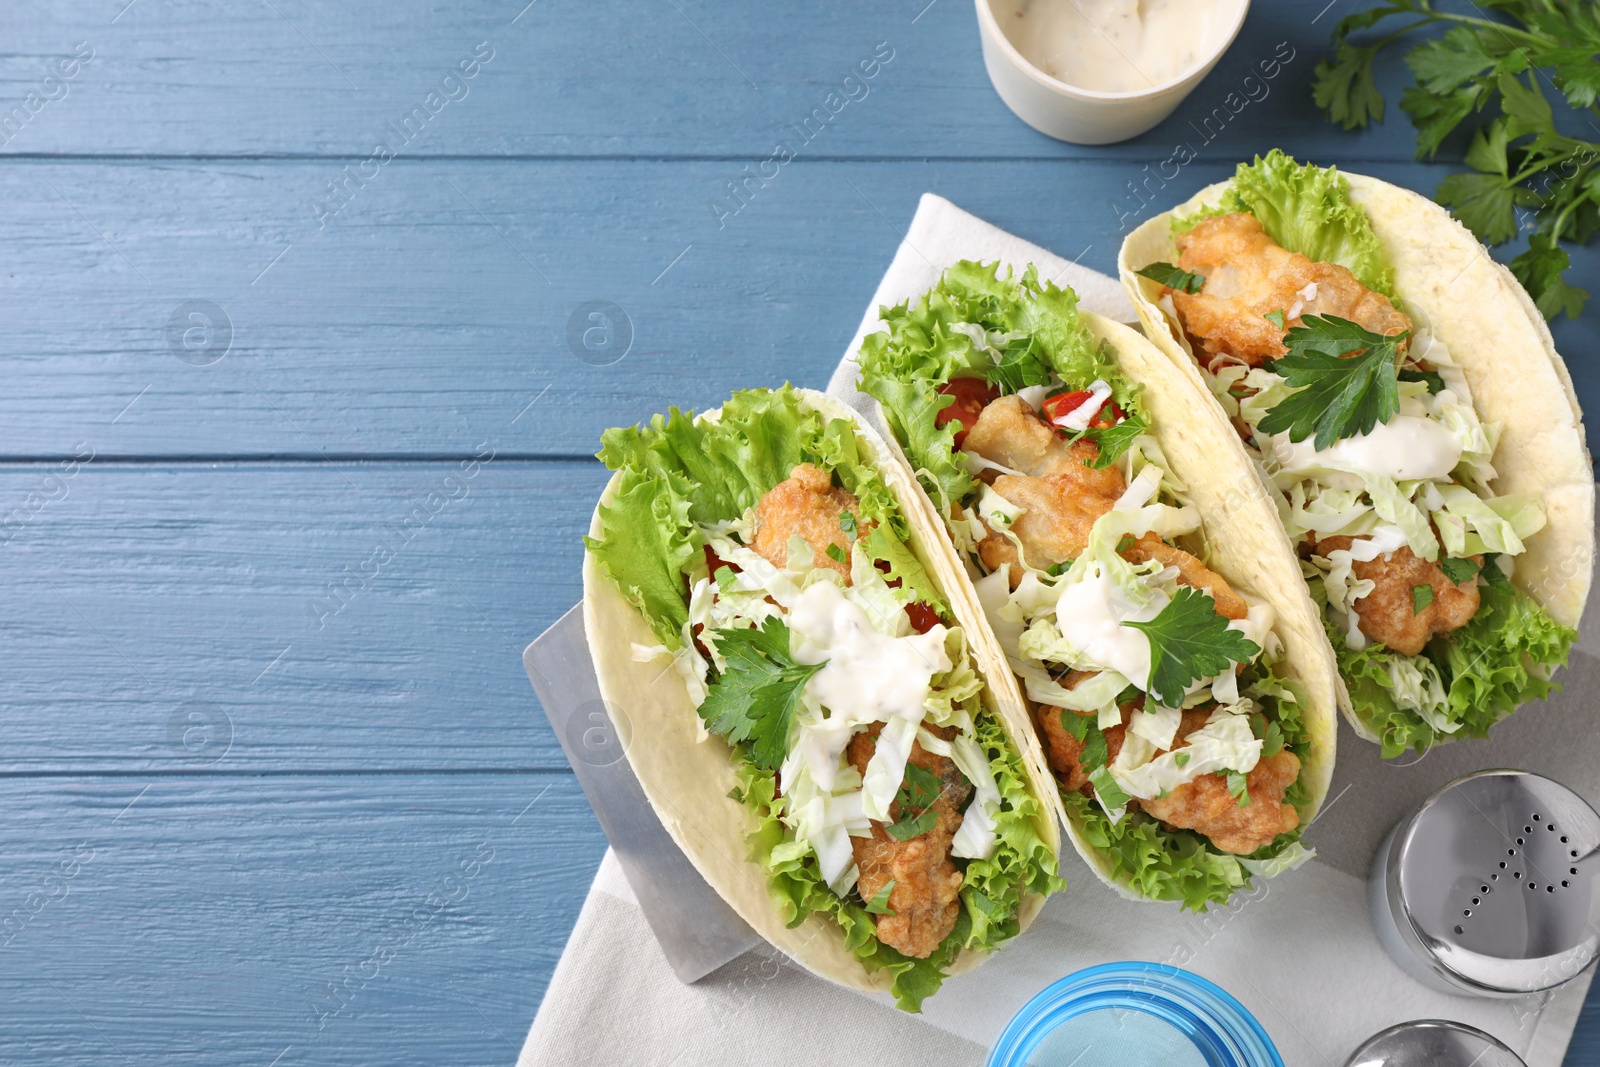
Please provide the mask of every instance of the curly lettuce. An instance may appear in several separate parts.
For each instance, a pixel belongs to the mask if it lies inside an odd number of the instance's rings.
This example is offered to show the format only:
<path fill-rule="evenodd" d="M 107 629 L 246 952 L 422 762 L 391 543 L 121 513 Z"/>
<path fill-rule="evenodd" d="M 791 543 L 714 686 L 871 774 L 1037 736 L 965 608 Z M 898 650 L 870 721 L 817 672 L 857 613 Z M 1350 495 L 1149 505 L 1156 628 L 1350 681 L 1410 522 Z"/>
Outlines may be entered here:
<path fill-rule="evenodd" d="M 1395 297 L 1393 270 L 1364 210 L 1351 199 L 1349 185 L 1336 168 L 1301 164 L 1277 148 L 1237 168 L 1231 187 L 1219 204 L 1173 221 L 1174 233 L 1186 232 L 1205 217 L 1242 211 L 1254 214 L 1270 237 L 1285 248 L 1317 261 L 1340 264 L 1351 270 L 1362 284 L 1391 298 Z"/>
<path fill-rule="evenodd" d="M 990 859 L 967 861 L 961 895 L 964 904 L 954 929 L 927 959 L 911 958 L 876 940 L 874 918 L 859 902 L 829 891 L 812 854 L 793 855 L 794 850 L 781 848 L 789 834 L 781 821 L 783 802 L 777 795 L 774 775 L 742 760 L 734 796 L 756 816 L 759 826 L 749 835 L 750 858 L 767 872 L 769 893 L 790 928 L 819 913 L 832 918 L 844 930 L 846 947 L 871 974 L 886 969 L 891 975 L 890 991 L 901 1009 L 914 1012 L 940 987 L 949 964 L 962 949 L 993 951 L 1019 932 L 1019 907 L 1025 894 L 1050 894 L 1065 885 L 1056 873 L 1056 858 L 1037 830 L 1041 802 L 1030 793 L 1020 754 L 993 716 L 983 712 L 976 720 L 976 736 L 988 757 L 1003 800 L 996 819 L 999 844 Z"/>
<path fill-rule="evenodd" d="M 1410 747 L 1420 754 L 1439 741 L 1464 737 L 1480 738 L 1523 703 L 1544 698 L 1561 688 L 1547 678 L 1552 668 L 1564 666 L 1577 631 L 1556 622 L 1529 595 L 1511 585 L 1493 562 L 1485 566 L 1479 610 L 1464 627 L 1429 645 L 1422 655 L 1437 668 L 1448 692 L 1442 714 L 1453 727 L 1446 736 L 1400 696 L 1389 663 L 1398 653 L 1378 644 L 1352 651 L 1337 628 L 1325 622 L 1358 719 L 1378 735 L 1384 758 L 1393 758 Z"/>
<path fill-rule="evenodd" d="M 941 611 L 945 604 L 904 544 L 909 528 L 880 472 L 862 451 L 853 423 L 802 408 L 798 394 L 787 386 L 780 389 L 735 392 L 713 422 L 673 408 L 646 425 L 606 430 L 598 458 L 622 475 L 611 503 L 600 506 L 601 538 L 585 538 L 586 546 L 629 601 L 646 615 L 655 634 L 670 651 L 681 647 L 688 609 L 683 579 L 699 560 L 704 538 L 695 525 L 736 519 L 802 462 L 832 470 L 860 502 L 861 517 L 882 529 L 876 548 L 909 573 L 908 584 L 926 593 L 930 603 Z"/>
<path fill-rule="evenodd" d="M 905 449 L 929 493 L 946 505 L 966 499 L 979 484 L 953 446 L 957 425 L 936 426 L 936 415 L 955 401 L 937 390 L 955 377 L 979 377 L 1006 395 L 1028 386 L 1049 384 L 1053 376 L 1077 388 L 1101 378 L 1113 387 L 1113 399 L 1132 416 L 1138 415 L 1137 386 L 1121 375 L 1109 346 L 1096 341 L 1078 313 L 1076 293 L 1039 279 L 1031 264 L 1018 279 L 998 264 L 963 261 L 947 269 L 938 284 L 917 302 L 879 309 L 885 328 L 864 338 L 859 358 L 861 371 L 858 387 L 879 401 L 890 429 Z"/>

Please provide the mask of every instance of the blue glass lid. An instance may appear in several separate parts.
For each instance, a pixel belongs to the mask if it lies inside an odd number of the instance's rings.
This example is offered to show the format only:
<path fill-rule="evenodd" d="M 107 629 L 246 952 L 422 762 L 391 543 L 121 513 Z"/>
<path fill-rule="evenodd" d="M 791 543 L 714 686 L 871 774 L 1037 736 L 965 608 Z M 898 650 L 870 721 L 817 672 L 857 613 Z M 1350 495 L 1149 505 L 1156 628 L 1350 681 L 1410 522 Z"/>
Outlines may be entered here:
<path fill-rule="evenodd" d="M 1137 961 L 1106 964 L 1080 971 L 1055 982 L 1030 1000 L 1009 1023 L 989 1056 L 988 1067 L 1223 1067 L 1284 1067 L 1267 1033 L 1235 998 L 1211 982 L 1177 967 Z"/>

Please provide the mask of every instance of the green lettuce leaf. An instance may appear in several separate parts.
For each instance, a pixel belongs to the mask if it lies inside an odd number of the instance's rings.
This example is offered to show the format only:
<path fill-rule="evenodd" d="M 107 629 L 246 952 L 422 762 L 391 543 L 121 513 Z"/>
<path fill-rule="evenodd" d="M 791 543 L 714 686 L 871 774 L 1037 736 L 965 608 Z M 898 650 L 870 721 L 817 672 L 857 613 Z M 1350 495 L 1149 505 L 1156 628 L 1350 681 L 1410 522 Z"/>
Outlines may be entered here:
<path fill-rule="evenodd" d="M 1432 642 L 1423 653 L 1437 665 L 1449 689 L 1445 716 L 1462 727 L 1442 739 L 1415 711 L 1398 704 L 1387 663 L 1392 651 L 1373 643 L 1358 652 L 1349 648 L 1337 626 L 1324 620 L 1358 718 L 1379 736 L 1383 758 L 1393 758 L 1409 748 L 1421 753 L 1442 740 L 1486 737 L 1491 727 L 1527 701 L 1542 699 L 1560 688 L 1546 678 L 1550 668 L 1564 665 L 1577 631 L 1556 623 L 1530 596 L 1502 580 L 1480 583 L 1481 607 L 1465 627 Z"/>
<path fill-rule="evenodd" d="M 602 537 L 584 539 L 587 547 L 629 601 L 645 613 L 655 634 L 671 650 L 682 646 L 681 628 L 688 620 L 685 577 L 698 561 L 702 538 L 692 525 L 735 519 L 800 463 L 810 462 L 835 473 L 844 487 L 860 499 L 862 518 L 888 526 L 894 538 L 903 541 L 909 528 L 879 470 L 862 454 L 853 423 L 801 409 L 799 395 L 787 386 L 777 390 L 749 390 L 733 394 L 714 423 L 695 423 L 693 415 L 674 408 L 646 425 L 606 430 L 598 458 L 623 475 L 613 501 L 600 509 Z"/>
<path fill-rule="evenodd" d="M 1137 386 L 1121 375 L 1110 347 L 1096 341 L 1079 316 L 1076 293 L 1039 279 L 1032 265 L 1018 279 L 995 263 L 961 262 L 947 269 L 938 285 L 917 302 L 879 309 L 885 328 L 862 340 L 859 388 L 881 402 L 887 423 L 935 500 L 946 505 L 964 501 L 979 485 L 952 446 L 957 425 L 935 426 L 936 413 L 955 402 L 937 391 L 953 377 L 981 377 L 1004 393 L 1015 392 L 1020 384 L 1044 384 L 1052 374 L 1073 388 L 1087 387 L 1095 379 L 1105 380 L 1113 388 L 1113 399 L 1131 416 L 1141 415 Z M 987 336 L 1004 338 L 1000 360 L 970 337 L 975 327 Z"/>
<path fill-rule="evenodd" d="M 1239 164 L 1233 182 L 1233 194 L 1262 224 L 1268 235 L 1283 247 L 1317 261 L 1335 263 L 1348 267 L 1362 284 L 1393 299 L 1393 270 L 1364 210 L 1351 199 L 1349 185 L 1334 167 L 1323 168 L 1299 163 L 1276 148 L 1250 164 Z"/>

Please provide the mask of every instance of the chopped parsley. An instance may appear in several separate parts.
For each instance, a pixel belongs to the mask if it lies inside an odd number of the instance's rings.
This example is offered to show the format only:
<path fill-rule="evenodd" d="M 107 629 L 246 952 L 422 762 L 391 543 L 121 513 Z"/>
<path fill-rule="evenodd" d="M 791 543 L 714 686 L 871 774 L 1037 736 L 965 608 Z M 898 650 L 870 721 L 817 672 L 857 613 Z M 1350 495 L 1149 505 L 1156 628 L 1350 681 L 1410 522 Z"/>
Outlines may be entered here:
<path fill-rule="evenodd" d="M 1226 777 L 1229 793 L 1237 800 L 1239 808 L 1247 808 L 1252 801 L 1248 791 L 1246 776 L 1240 772 L 1230 771 Z"/>
<path fill-rule="evenodd" d="M 1126 807 L 1131 798 L 1117 783 L 1108 768 L 1101 767 L 1089 774 L 1089 779 L 1095 790 L 1096 797 L 1108 811 Z"/>
<path fill-rule="evenodd" d="M 1427 371 L 1412 367 L 1402 368 L 1398 373 L 1399 380 L 1409 382 L 1426 382 L 1429 394 L 1437 394 L 1445 388 L 1445 383 L 1441 375 L 1435 371 Z"/>
<path fill-rule="evenodd" d="M 1174 761 L 1179 768 L 1186 767 L 1191 758 L 1188 752 L 1180 750 L 1174 753 Z"/>
<path fill-rule="evenodd" d="M 1278 309 L 1263 315 L 1265 319 L 1271 322 L 1281 330 L 1286 328 L 1285 313 L 1283 309 Z"/>
<path fill-rule="evenodd" d="M 771 617 L 761 629 L 721 629 L 714 631 L 726 668 L 710 688 L 698 711 L 710 731 L 734 744 L 749 743 L 749 759 L 765 770 L 776 770 L 787 753 L 791 728 L 803 687 L 823 664 L 799 665 L 789 655 L 789 629 L 779 618 Z"/>
<path fill-rule="evenodd" d="M 1130 415 L 1116 425 L 1105 428 L 1092 427 L 1083 432 L 1081 436 L 1096 443 L 1100 452 L 1089 466 L 1093 469 L 1105 469 L 1118 460 L 1138 438 L 1149 429 L 1148 423 L 1142 417 Z"/>
<path fill-rule="evenodd" d="M 896 914 L 889 906 L 888 902 L 896 884 L 895 879 L 890 879 L 871 900 L 866 903 L 865 910 L 871 914 L 891 916 Z"/>
<path fill-rule="evenodd" d="M 1419 615 L 1434 602 L 1434 590 L 1430 584 L 1414 585 L 1411 590 L 1414 615 Z"/>
<path fill-rule="evenodd" d="M 1470 558 L 1444 557 L 1439 560 L 1439 566 L 1448 579 L 1458 584 L 1466 581 L 1476 576 L 1481 571 L 1481 565 Z"/>
<path fill-rule="evenodd" d="M 1126 622 L 1122 624 L 1142 631 L 1150 642 L 1151 672 L 1147 690 L 1164 707 L 1180 707 L 1188 685 L 1200 679 L 1219 675 L 1236 663 L 1250 662 L 1261 651 L 1260 647 L 1237 630 L 1229 628 L 1227 619 L 1218 613 L 1212 596 L 1184 585 L 1155 618 L 1147 622 Z"/>
<path fill-rule="evenodd" d="M 1408 331 L 1391 337 L 1373 333 L 1351 321 L 1331 316 L 1308 316 L 1284 337 L 1289 352 L 1266 366 L 1297 389 L 1267 412 L 1259 428 L 1268 435 L 1286 431 L 1295 443 L 1315 434 L 1315 448 L 1324 450 L 1339 440 L 1364 434 L 1399 412 L 1396 359 L 1399 346 L 1409 335 Z"/>
<path fill-rule="evenodd" d="M 842 510 L 840 516 L 839 523 L 842 531 L 853 541 L 859 536 L 859 525 L 856 516 L 848 510 Z"/>
<path fill-rule="evenodd" d="M 1262 741 L 1261 758 L 1270 758 L 1281 752 L 1285 744 L 1283 733 L 1277 721 L 1267 719 L 1262 713 L 1252 713 L 1250 720 L 1253 734 Z"/>
<path fill-rule="evenodd" d="M 1076 561 L 1068 560 L 1049 565 L 1047 572 L 1050 576 L 1059 576 L 1065 573 Z"/>
<path fill-rule="evenodd" d="M 1004 351 L 997 362 L 987 370 L 986 375 L 989 382 L 1004 394 L 1012 394 L 1027 386 L 1048 385 L 1052 377 L 1049 363 L 1035 349 L 1036 341 L 1035 336 L 1031 335 L 1026 338 L 1014 340 Z"/>
<path fill-rule="evenodd" d="M 1139 270 L 1137 274 L 1164 286 L 1190 294 L 1199 293 L 1207 280 L 1203 275 L 1185 271 L 1175 265 L 1164 262 L 1155 262 Z"/>
<path fill-rule="evenodd" d="M 1093 716 L 1084 714 L 1080 714 L 1069 709 L 1063 708 L 1059 710 L 1063 727 L 1080 742 L 1085 741 Z"/>
<path fill-rule="evenodd" d="M 844 549 L 836 543 L 830 543 L 825 550 L 826 555 L 830 558 L 840 563 L 845 563 L 849 560 Z"/>
<path fill-rule="evenodd" d="M 937 823 L 937 813 L 932 806 L 944 790 L 944 782 L 938 775 L 916 764 L 907 763 L 904 781 L 896 798 L 901 814 L 896 822 L 885 827 L 885 831 L 897 840 L 906 841 L 928 832 Z"/>

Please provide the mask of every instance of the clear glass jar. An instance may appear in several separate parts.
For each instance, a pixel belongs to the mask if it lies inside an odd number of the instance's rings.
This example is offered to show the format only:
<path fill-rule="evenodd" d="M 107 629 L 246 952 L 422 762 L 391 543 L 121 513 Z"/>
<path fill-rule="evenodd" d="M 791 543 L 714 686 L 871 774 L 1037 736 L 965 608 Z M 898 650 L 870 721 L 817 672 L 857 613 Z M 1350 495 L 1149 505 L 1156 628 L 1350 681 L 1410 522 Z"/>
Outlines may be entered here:
<path fill-rule="evenodd" d="M 1283 1062 L 1266 1032 L 1235 998 L 1209 981 L 1176 967 L 1145 962 L 1123 962 L 1100 965 L 1072 974 L 1050 985 L 1026 1004 L 1009 1023 L 990 1054 L 987 1067 L 1063 1067 L 1093 1063 L 1098 1067 L 1283 1067 Z"/>

